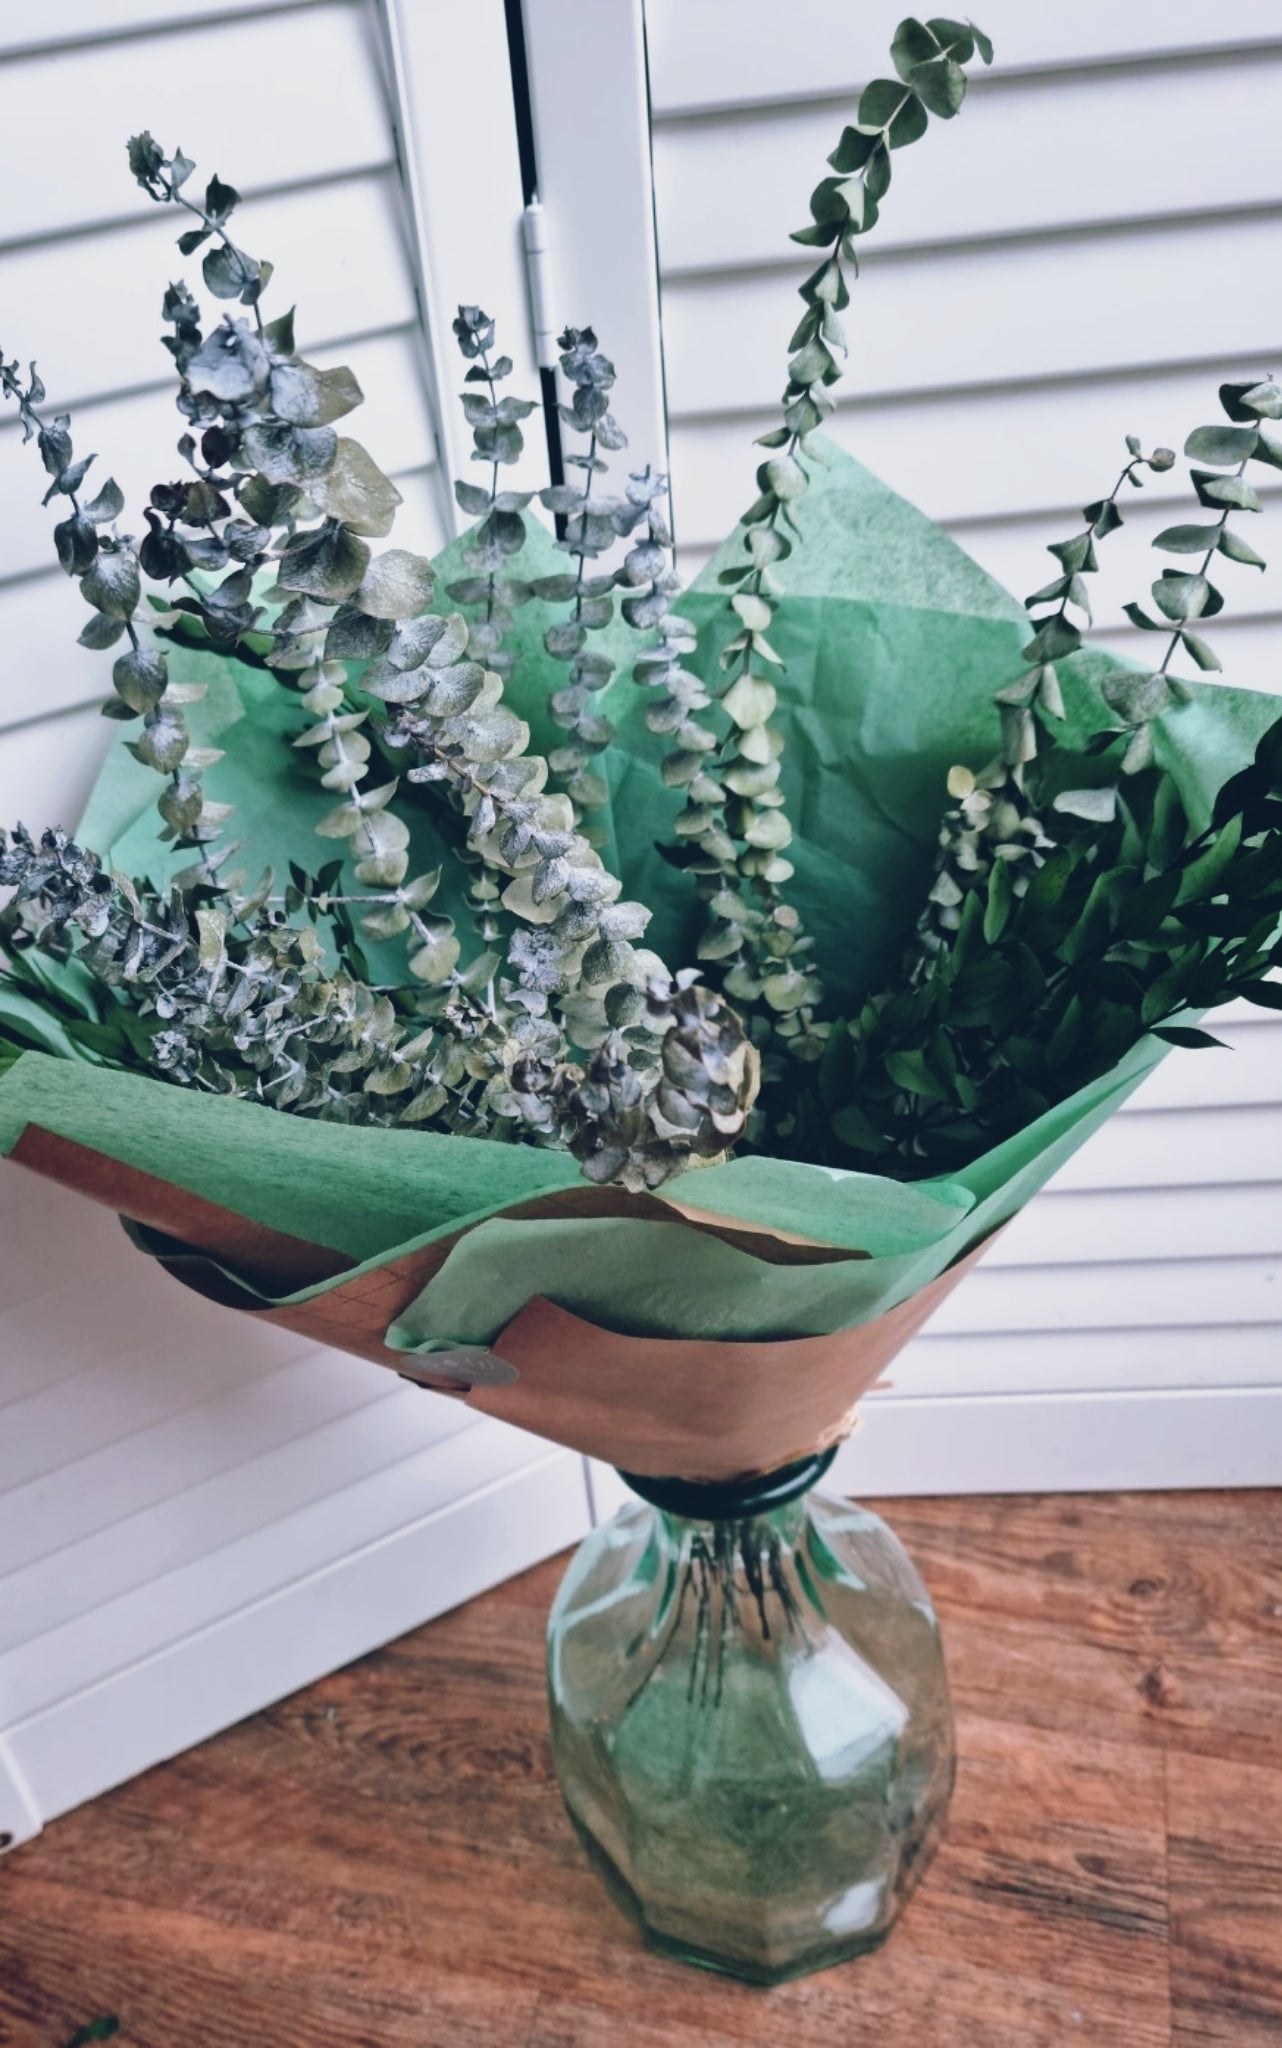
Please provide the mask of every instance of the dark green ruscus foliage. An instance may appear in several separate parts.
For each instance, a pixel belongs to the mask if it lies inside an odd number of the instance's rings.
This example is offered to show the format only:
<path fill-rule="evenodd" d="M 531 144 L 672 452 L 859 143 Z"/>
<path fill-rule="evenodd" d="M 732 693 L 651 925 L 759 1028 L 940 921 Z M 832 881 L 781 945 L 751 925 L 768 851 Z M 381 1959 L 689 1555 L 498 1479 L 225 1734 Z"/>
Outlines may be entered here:
<path fill-rule="evenodd" d="M 922 981 L 869 1003 L 859 1017 L 834 1033 L 820 1076 L 821 1113 L 810 1132 L 842 1164 L 915 1175 L 950 1172 L 1112 1067 L 1148 1030 L 1184 1046 L 1216 1043 L 1208 1034 L 1176 1020 L 1239 996 L 1280 1009 L 1282 986 L 1263 977 L 1282 963 L 1282 726 L 1281 720 L 1262 739 L 1252 766 L 1226 784 L 1206 829 L 1192 830 L 1170 779 L 1154 768 L 1136 771 L 1122 807 L 1106 822 L 1066 817 L 1064 836 L 1018 898 L 970 893 L 952 945 L 934 958 Z"/>

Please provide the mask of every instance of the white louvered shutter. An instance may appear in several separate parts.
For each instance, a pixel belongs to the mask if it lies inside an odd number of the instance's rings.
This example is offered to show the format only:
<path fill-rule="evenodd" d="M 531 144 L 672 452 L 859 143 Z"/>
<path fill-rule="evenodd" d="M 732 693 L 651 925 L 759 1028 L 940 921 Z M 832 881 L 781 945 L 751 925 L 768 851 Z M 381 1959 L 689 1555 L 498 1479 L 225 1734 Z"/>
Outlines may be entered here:
<path fill-rule="evenodd" d="M 1220 377 L 1282 367 L 1282 284 L 1273 252 L 1282 197 L 1282 13 L 1246 0 L 1208 9 L 1196 1 L 1088 0 L 1069 11 L 991 0 L 978 14 L 997 46 L 994 71 L 977 75 L 960 118 L 902 153 L 847 316 L 853 348 L 832 432 L 839 443 L 947 527 L 980 562 L 1019 595 L 1046 580 L 1044 544 L 1074 529 L 1079 507 L 1112 485 L 1126 432 L 1177 445 L 1194 424 L 1217 417 Z M 1282 1019 L 1240 1005 L 1216 1025 L 1232 1053 L 1176 1054 L 1009 1231 L 896 1366 L 836 1469 L 853 1487 L 902 1492 L 1282 1481 Z M 775 424 L 802 256 L 788 238 L 865 81 L 883 70 L 898 10 L 810 0 L 598 0 L 592 34 L 626 58 L 644 12 L 663 359 L 676 528 L 683 571 L 696 571 L 753 496 L 754 436 Z M 539 125 L 565 137 L 566 172 L 543 190 L 554 266 L 566 246 L 576 282 L 596 247 L 601 290 L 571 316 L 596 319 L 609 350 L 629 308 L 598 232 L 613 172 L 633 204 L 640 148 L 626 81 L 611 85 L 614 154 L 572 155 L 578 0 L 525 0 Z M 1230 615 L 1213 630 L 1229 682 L 1282 691 L 1282 491 L 1270 490 L 1258 541 L 1271 569 L 1226 568 Z M 1175 475 L 1130 498 L 1126 544 L 1102 551 L 1097 610 L 1104 645 L 1135 647 L 1120 610 L 1157 573 L 1147 540 L 1187 510 Z M 632 428 L 628 386 L 620 376 L 618 414 Z"/>
<path fill-rule="evenodd" d="M 12 1166 L 0 1166 L 0 1846 L 95 1793 L 576 1538 L 588 1525 L 582 1462 L 361 1362 L 247 1322 L 186 1294 L 129 1248 L 114 1217 Z M 126 134 L 145 125 L 242 189 L 245 242 L 277 260 L 275 303 L 297 302 L 299 343 L 320 362 L 350 361 L 369 397 L 355 428 L 405 495 L 396 539 L 433 552 L 453 525 L 448 468 L 463 460 L 448 323 L 460 297 L 496 298 L 508 351 L 530 365 L 517 231 L 521 204 L 501 3 L 473 0 L 466 11 L 321 0 L 309 5 L 166 5 L 163 0 L 54 0 L 38 12 L 7 8 L 0 23 L 0 344 L 9 358 L 38 356 L 53 405 L 71 409 L 77 453 L 99 452 L 95 477 L 118 476 L 135 523 L 148 486 L 174 472 L 181 419 L 171 408 L 158 307 L 166 280 L 179 272 L 175 224 L 134 187 L 123 156 Z M 52 562 L 39 458 L 10 420 L 0 425 L 0 819 L 73 824 L 111 728 L 99 717 L 104 661 L 75 646 L 84 606 Z M 472 82 L 492 76 L 483 158 L 473 148 L 464 221 L 457 172 Z M 447 413 L 440 418 L 433 379 L 449 376 Z"/>

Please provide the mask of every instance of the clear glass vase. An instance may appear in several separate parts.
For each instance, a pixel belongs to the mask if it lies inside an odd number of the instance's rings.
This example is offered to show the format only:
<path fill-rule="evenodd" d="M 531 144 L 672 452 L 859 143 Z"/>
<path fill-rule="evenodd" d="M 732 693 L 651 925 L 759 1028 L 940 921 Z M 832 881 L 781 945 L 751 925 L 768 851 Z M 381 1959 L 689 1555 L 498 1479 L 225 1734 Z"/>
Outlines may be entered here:
<path fill-rule="evenodd" d="M 920 1579 L 898 1540 L 876 1516 L 848 1502 L 809 1493 L 831 1453 L 739 1487 L 710 1487 L 624 1475 L 649 1504 L 629 1505 L 585 1541 L 571 1563 L 549 1616 L 549 1683 L 553 1748 L 564 1798 L 576 1829 L 616 1897 L 640 1920 L 653 1946 L 693 1963 L 768 1984 L 856 1956 L 882 1941 L 938 1843 L 955 1775 L 952 1720 L 938 1624 Z"/>

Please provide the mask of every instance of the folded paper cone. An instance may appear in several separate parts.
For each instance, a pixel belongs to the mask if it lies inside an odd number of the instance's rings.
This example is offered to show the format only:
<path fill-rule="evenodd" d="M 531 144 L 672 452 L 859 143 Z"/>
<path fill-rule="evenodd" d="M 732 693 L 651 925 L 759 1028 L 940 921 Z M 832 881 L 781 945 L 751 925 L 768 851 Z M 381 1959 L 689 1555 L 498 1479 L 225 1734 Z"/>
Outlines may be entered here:
<path fill-rule="evenodd" d="M 633 1335 L 601 1327 L 539 1296 L 529 1300 L 484 1349 L 472 1347 L 475 1370 L 468 1385 L 467 1353 L 407 1353 L 387 1345 L 386 1332 L 442 1268 L 464 1229 L 342 1278 L 344 1261 L 330 1250 L 265 1226 L 85 1145 L 30 1124 L 11 1152 L 15 1161 L 105 1203 L 154 1234 L 150 1248 L 172 1276 L 211 1299 L 324 1344 L 358 1355 L 537 1435 L 637 1473 L 719 1482 L 768 1470 L 840 1440 L 850 1430 L 855 1404 L 983 1253 L 988 1236 L 906 1300 L 870 1320 L 828 1334 L 752 1342 Z M 652 1198 L 581 1185 L 534 1198 L 507 1211 L 509 1219 L 535 1222 L 582 1214 L 671 1219 L 671 1212 Z M 774 1236 L 704 1212 L 691 1212 L 685 1226 L 743 1246 L 774 1263 L 817 1267 L 863 1255 L 801 1239 Z M 275 1291 L 331 1283 L 301 1299 L 266 1307 L 256 1285 Z M 494 1374 L 494 1359 L 510 1370 Z"/>
<path fill-rule="evenodd" d="M 748 1343 L 633 1337 L 603 1330 L 541 1298 L 529 1302 L 489 1348 L 517 1369 L 518 1378 L 509 1385 L 474 1388 L 467 1397 L 469 1405 L 631 1472 L 703 1482 L 724 1482 L 768 1471 L 843 1440 L 853 1425 L 855 1404 L 982 1255 L 982 1244 L 916 1294 L 871 1322 L 826 1336 Z"/>

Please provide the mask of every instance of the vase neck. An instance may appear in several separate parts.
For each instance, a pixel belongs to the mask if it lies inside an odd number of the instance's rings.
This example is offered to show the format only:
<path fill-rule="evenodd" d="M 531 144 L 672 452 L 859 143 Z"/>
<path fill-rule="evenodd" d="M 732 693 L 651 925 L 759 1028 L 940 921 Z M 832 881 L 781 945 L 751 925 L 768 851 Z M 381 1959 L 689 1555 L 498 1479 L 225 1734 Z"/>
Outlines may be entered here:
<path fill-rule="evenodd" d="M 708 1555 L 741 1555 L 746 1548 L 757 1554 L 764 1548 L 791 1551 L 800 1539 L 808 1514 L 808 1492 L 760 1513 L 713 1520 L 701 1517 L 675 1514 L 661 1508 L 656 1511 L 656 1522 L 667 1546 L 685 1552 L 696 1541 Z"/>
<path fill-rule="evenodd" d="M 643 1499 L 667 1516 L 699 1524 L 744 1523 L 802 1498 L 827 1472 L 836 1454 L 836 1445 L 765 1473 L 724 1481 L 708 1482 L 636 1474 L 620 1470 L 620 1477 Z"/>

